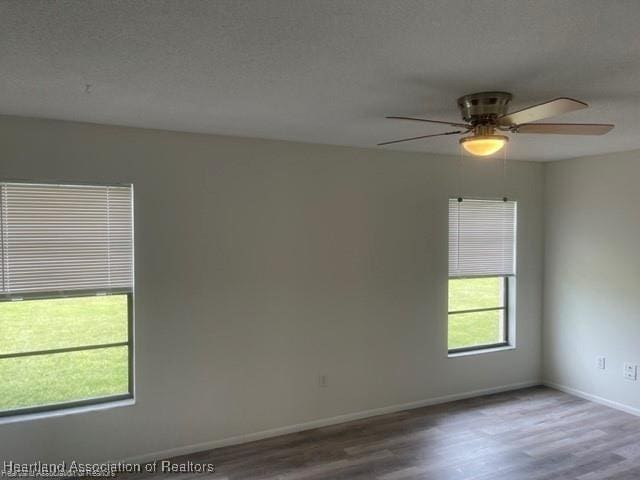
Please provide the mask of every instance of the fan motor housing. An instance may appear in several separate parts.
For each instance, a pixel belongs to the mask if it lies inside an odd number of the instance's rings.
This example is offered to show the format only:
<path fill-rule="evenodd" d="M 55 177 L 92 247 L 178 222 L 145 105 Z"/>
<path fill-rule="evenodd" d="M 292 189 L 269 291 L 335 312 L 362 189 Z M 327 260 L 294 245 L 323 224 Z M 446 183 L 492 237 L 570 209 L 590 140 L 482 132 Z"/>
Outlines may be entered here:
<path fill-rule="evenodd" d="M 498 117 L 506 114 L 508 104 L 512 98 L 511 94 L 507 92 L 478 92 L 460 97 L 457 102 L 464 120 L 474 125 L 485 123 L 495 123 Z"/>

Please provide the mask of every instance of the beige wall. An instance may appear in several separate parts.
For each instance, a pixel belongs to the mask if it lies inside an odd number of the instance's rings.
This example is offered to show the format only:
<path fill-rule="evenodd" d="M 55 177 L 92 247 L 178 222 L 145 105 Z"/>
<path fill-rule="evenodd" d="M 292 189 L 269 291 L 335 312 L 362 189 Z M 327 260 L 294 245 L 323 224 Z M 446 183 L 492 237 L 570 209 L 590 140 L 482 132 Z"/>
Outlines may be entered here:
<path fill-rule="evenodd" d="M 446 349 L 447 198 L 458 194 L 458 157 L 187 134 L 7 117 L 0 117 L 0 179 L 131 182 L 135 185 L 136 287 L 136 345 L 137 402 L 135 406 L 0 425 L 0 459 L 54 461 L 68 458 L 89 461 L 126 458 L 370 409 L 540 379 L 541 348 L 542 212 L 543 164 L 510 161 L 507 194 L 519 201 L 517 323 L 517 350 L 448 360 Z M 463 195 L 503 196 L 503 173 L 496 160 L 468 160 Z M 317 376 L 321 372 L 329 375 L 329 388 L 318 388 Z"/>
<path fill-rule="evenodd" d="M 626 407 L 640 414 L 640 382 L 630 382 L 622 377 L 623 362 L 640 363 L 640 190 L 637 183 L 640 178 L 640 151 L 549 163 L 546 168 L 545 220 L 546 224 L 545 273 L 544 373 L 546 380 L 558 385 Z M 603 371 L 596 368 L 597 356 L 606 356 L 607 368 Z"/>

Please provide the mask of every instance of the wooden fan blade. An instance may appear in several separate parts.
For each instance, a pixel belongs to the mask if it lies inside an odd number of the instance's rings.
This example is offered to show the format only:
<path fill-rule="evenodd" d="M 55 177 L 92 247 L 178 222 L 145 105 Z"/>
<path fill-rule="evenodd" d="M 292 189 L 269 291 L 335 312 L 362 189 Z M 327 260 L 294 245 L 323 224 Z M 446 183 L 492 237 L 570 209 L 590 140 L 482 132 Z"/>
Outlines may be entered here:
<path fill-rule="evenodd" d="M 472 126 L 467 124 L 461 123 L 442 121 L 434 120 L 403 116 L 388 116 L 384 118 L 390 119 L 394 119 L 414 121 L 425 122 L 429 123 L 442 124 L 451 126 L 455 127 L 472 128 Z"/>
<path fill-rule="evenodd" d="M 423 139 L 433 137 L 451 135 L 464 133 L 461 131 L 451 131 L 449 132 L 420 136 L 390 141 L 379 143 L 376 145 L 380 146 L 409 141 Z"/>
<path fill-rule="evenodd" d="M 520 125 L 518 124 L 528 123 L 581 109 L 588 107 L 588 104 L 577 100 L 565 97 L 561 97 L 553 100 L 536 105 L 514 112 L 506 114 L 498 119 L 499 125 L 503 126 Z"/>
<path fill-rule="evenodd" d="M 578 135 L 602 135 L 607 133 L 615 127 L 611 124 L 566 124 L 544 123 L 534 123 L 532 124 L 520 124 L 514 128 L 514 133 L 547 134 Z"/>

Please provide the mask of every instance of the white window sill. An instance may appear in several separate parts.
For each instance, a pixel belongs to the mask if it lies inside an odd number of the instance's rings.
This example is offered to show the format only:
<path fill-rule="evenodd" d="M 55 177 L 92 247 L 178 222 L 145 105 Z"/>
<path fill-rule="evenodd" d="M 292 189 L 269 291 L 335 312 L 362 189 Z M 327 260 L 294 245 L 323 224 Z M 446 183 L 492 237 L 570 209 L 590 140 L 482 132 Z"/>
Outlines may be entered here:
<path fill-rule="evenodd" d="M 515 350 L 517 347 L 509 345 L 508 346 L 504 346 L 492 348 L 480 349 L 463 352 L 455 353 L 449 353 L 447 358 L 454 358 L 472 356 L 485 354 L 506 351 L 511 350 Z"/>
<path fill-rule="evenodd" d="M 59 409 L 34 413 L 30 413 L 11 415 L 4 417 L 0 417 L 0 425 L 30 421 L 78 414 L 124 407 L 136 405 L 135 398 L 121 400 L 115 400 L 112 402 L 107 402 Z"/>

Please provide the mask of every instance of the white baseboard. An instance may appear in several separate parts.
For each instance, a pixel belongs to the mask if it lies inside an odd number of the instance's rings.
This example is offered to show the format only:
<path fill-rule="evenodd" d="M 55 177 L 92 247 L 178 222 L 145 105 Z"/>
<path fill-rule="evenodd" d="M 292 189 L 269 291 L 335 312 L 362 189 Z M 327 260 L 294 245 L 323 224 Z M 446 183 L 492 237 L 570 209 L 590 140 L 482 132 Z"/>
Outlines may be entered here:
<path fill-rule="evenodd" d="M 549 381 L 543 381 L 542 384 L 549 387 L 584 399 L 616 409 L 636 416 L 640 416 L 640 409 L 614 401 L 570 387 Z"/>
<path fill-rule="evenodd" d="M 142 463 L 184 455 L 244 443 L 326 426 L 334 425 L 360 419 L 433 405 L 525 388 L 540 385 L 540 381 L 536 380 L 471 391 L 437 397 L 401 404 L 394 405 L 336 416 L 257 432 L 229 437 L 217 440 L 189 445 L 136 456 L 121 461 L 129 463 Z"/>

